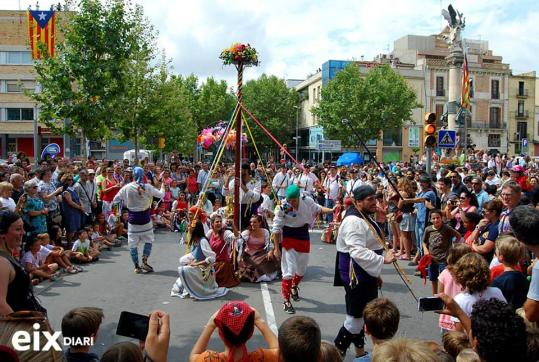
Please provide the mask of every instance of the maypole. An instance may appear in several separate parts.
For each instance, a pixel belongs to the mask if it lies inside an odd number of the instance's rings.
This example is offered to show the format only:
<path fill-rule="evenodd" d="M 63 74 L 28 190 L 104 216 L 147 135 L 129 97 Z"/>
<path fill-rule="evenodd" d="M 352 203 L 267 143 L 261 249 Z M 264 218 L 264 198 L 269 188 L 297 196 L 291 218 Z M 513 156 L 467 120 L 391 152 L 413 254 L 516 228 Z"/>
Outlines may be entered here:
<path fill-rule="evenodd" d="M 234 223 L 238 231 L 241 230 L 240 219 L 240 198 L 241 166 L 241 157 L 242 151 L 241 144 L 242 124 L 242 111 L 241 108 L 237 111 L 236 120 L 235 161 L 234 202 Z M 243 71 L 244 67 L 241 59 L 236 65 L 237 71 L 237 94 L 238 102 L 241 104 L 243 97 L 242 91 L 243 83 Z"/>
<path fill-rule="evenodd" d="M 238 104 L 242 104 L 243 96 L 242 90 L 243 84 L 243 72 L 245 67 L 258 65 L 258 57 L 255 49 L 248 44 L 234 43 L 231 47 L 223 50 L 219 57 L 225 65 L 235 64 L 237 72 L 237 94 Z M 236 115 L 236 122 L 235 157 L 235 168 L 234 191 L 234 222 L 238 230 L 241 230 L 240 219 L 240 197 L 242 150 L 242 109 L 240 108 Z"/>

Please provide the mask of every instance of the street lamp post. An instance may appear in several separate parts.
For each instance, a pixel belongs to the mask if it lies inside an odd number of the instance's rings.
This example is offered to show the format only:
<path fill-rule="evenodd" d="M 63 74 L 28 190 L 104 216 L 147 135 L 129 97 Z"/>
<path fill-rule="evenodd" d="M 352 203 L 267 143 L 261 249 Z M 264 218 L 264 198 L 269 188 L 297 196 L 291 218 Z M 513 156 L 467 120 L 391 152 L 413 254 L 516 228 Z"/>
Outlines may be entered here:
<path fill-rule="evenodd" d="M 294 136 L 295 144 L 295 155 L 297 160 L 299 160 L 299 155 L 298 151 L 299 147 L 299 138 L 300 140 L 299 131 L 299 113 L 300 107 L 298 106 L 294 106 L 294 107 L 296 110 L 296 119 L 295 138 Z"/>

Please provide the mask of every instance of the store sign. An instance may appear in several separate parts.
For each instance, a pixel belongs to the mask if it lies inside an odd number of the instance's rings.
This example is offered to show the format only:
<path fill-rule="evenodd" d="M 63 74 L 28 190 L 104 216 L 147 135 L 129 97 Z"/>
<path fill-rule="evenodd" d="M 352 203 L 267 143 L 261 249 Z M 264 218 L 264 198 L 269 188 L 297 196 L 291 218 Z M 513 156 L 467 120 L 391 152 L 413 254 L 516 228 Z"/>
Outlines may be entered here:
<path fill-rule="evenodd" d="M 50 143 L 44 148 L 41 155 L 41 159 L 46 159 L 47 156 L 51 156 L 49 157 L 54 158 L 61 152 L 61 149 L 59 145 L 55 143 Z"/>
<path fill-rule="evenodd" d="M 324 139 L 323 130 L 323 128 L 319 126 L 315 127 L 313 127 L 309 128 L 309 148 L 315 149 L 318 148 L 318 143 Z"/>

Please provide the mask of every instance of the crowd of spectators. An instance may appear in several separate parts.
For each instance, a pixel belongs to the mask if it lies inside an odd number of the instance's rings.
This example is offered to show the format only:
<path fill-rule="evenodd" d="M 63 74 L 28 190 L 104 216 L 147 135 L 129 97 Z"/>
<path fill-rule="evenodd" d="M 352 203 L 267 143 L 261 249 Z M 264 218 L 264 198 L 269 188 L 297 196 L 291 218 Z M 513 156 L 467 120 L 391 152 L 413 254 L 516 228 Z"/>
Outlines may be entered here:
<path fill-rule="evenodd" d="M 317 226 L 324 229 L 323 242 L 334 243 L 343 214 L 351 206 L 350 195 L 358 187 L 367 183 L 377 190 L 376 220 L 384 231 L 387 243 L 402 262 L 418 268 L 417 275 L 430 278 L 433 295 L 441 297 L 445 304 L 439 320 L 443 343 L 398 338 L 399 308 L 392 301 L 382 298 L 372 301 L 364 310 L 365 331 L 373 344 L 373 351 L 353 361 L 467 361 L 538 360 L 539 267 L 537 263 L 539 222 L 539 166 L 527 156 L 514 157 L 477 151 L 456 159 L 443 159 L 435 162 L 431 173 L 427 173 L 422 163 L 398 162 L 337 167 L 333 164 L 293 164 L 286 160 L 252 163 L 243 167 L 252 179 L 256 212 L 247 225 L 236 231 L 229 222 L 230 181 L 234 179 L 233 166 L 222 164 L 211 170 L 208 163 L 182 160 L 173 155 L 165 162 L 143 162 L 145 181 L 159 188 L 164 182 L 165 196 L 152 204 L 152 217 L 155 227 L 185 234 L 188 220 L 195 216 L 200 219 L 199 239 L 208 238 L 208 256 L 203 262 L 214 268 L 217 286 L 231 288 L 242 282 L 270 281 L 279 278 L 279 251 L 271 248 L 268 229 L 275 207 L 289 185 L 297 184 L 304 195 L 336 211 L 326 217 L 319 216 Z M 112 200 L 120 188 L 132 180 L 132 167 L 126 159 L 122 162 L 90 159 L 84 163 L 51 158 L 34 167 L 23 154 L 7 163 L 0 164 L 0 201 L 3 212 L 0 226 L 0 315 L 27 309 L 47 312 L 34 296 L 31 285 L 82 271 L 81 264 L 98 262 L 100 255 L 125 241 L 127 233 L 127 213 Z M 269 329 L 260 314 L 245 302 L 228 302 L 212 315 L 191 353 L 190 361 L 237 361 L 261 359 L 269 361 L 338 361 L 342 358 L 331 342 L 323 341 L 316 320 L 302 316 L 293 317 L 283 322 L 276 337 Z M 157 362 L 166 360 L 169 340 L 169 316 L 156 310 L 150 317 L 150 330 L 143 349 L 128 343 L 113 344 L 100 358 L 104 361 L 142 361 L 146 356 Z M 79 307 L 67 313 L 62 322 L 63 335 L 96 336 L 103 316 L 99 309 Z M 256 327 L 267 342 L 265 347 L 249 353 L 244 346 Z M 99 359 L 86 349 L 70 350 L 65 354 L 69 361 Z M 224 345 L 223 352 L 207 351 L 208 340 L 216 328 Z M 242 240 L 237 260 L 231 257 L 235 254 L 233 239 Z M 179 287 L 171 292 L 184 298 L 189 296 Z M 197 203 L 202 194 L 205 202 Z"/>

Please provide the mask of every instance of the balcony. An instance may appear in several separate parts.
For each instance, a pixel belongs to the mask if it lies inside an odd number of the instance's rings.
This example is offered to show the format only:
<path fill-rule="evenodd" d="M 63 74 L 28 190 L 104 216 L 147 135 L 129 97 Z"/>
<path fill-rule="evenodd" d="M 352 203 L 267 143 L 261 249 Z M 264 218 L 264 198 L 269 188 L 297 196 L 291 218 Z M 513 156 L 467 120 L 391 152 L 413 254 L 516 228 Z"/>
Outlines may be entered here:
<path fill-rule="evenodd" d="M 518 110 L 514 112 L 515 118 L 515 119 L 522 120 L 528 119 L 529 115 L 529 114 L 528 110 L 522 111 L 524 112 L 519 112 Z"/>
<path fill-rule="evenodd" d="M 468 122 L 468 128 L 473 129 L 501 129 L 505 128 L 505 126 L 504 122 L 498 121 L 499 122 L 491 121 L 488 122 L 484 121 L 476 121 L 474 122 Z"/>
<path fill-rule="evenodd" d="M 517 98 L 523 98 L 523 99 L 528 97 L 528 89 L 517 89 L 517 95 L 516 93 Z"/>
<path fill-rule="evenodd" d="M 443 89 L 436 89 L 436 97 L 445 97 L 445 90 Z"/>
<path fill-rule="evenodd" d="M 530 140 L 530 135 L 529 133 L 525 134 L 522 137 L 518 132 L 514 132 L 512 137 L 511 139 L 511 143 L 520 143 L 524 138 Z"/>

